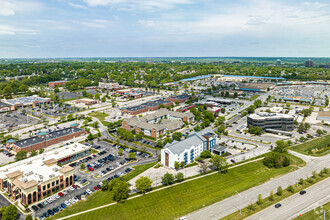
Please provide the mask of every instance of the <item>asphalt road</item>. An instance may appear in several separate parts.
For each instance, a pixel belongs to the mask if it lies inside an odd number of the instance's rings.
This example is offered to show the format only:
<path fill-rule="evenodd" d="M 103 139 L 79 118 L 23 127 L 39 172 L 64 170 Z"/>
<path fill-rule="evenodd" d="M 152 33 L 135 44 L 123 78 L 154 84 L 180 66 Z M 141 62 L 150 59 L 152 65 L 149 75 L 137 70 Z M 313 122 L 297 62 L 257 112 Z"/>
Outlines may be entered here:
<path fill-rule="evenodd" d="M 296 213 L 300 213 L 307 208 L 315 203 L 322 201 L 325 203 L 330 200 L 330 177 L 306 189 L 307 194 L 301 195 L 297 193 L 290 197 L 285 199 L 280 202 L 282 206 L 280 208 L 276 208 L 272 206 L 261 211 L 245 219 L 252 220 L 282 220 L 291 219 L 295 217 Z"/>
<path fill-rule="evenodd" d="M 238 194 L 221 201 L 191 213 L 186 216 L 188 220 L 195 219 L 206 219 L 210 220 L 215 219 L 219 219 L 239 210 L 241 208 L 248 206 L 251 202 L 254 203 L 257 201 L 257 195 L 261 194 L 263 198 L 267 197 L 272 190 L 276 192 L 277 187 L 282 186 L 280 187 L 285 188 L 290 185 L 297 183 L 298 179 L 303 178 L 305 179 L 307 176 L 311 176 L 314 170 L 318 172 L 325 167 L 330 167 L 330 154 L 327 155 L 322 157 L 314 158 L 308 156 L 302 155 L 300 156 L 308 163 L 305 167 L 271 180 L 261 185 L 252 188 L 242 192 L 241 191 L 239 196 Z M 294 153 L 297 155 L 299 153 Z"/>

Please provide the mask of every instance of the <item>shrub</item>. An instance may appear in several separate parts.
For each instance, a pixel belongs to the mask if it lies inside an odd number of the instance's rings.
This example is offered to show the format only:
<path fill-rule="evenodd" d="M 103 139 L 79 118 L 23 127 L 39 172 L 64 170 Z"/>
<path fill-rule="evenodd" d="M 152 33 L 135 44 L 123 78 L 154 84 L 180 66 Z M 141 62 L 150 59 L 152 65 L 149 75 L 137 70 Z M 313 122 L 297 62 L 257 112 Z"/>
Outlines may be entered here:
<path fill-rule="evenodd" d="M 288 185 L 287 191 L 292 192 L 290 193 L 294 193 L 294 189 L 292 185 L 290 185 L 289 187 Z"/>
<path fill-rule="evenodd" d="M 273 152 L 269 155 L 264 157 L 263 162 L 264 165 L 270 168 L 278 168 L 285 167 L 290 165 L 290 160 L 287 155 L 283 154 L 284 153 Z"/>
<path fill-rule="evenodd" d="M 277 194 L 279 196 L 283 195 L 282 194 L 282 190 L 283 191 L 281 186 L 280 185 L 277 189 L 276 195 Z"/>
<path fill-rule="evenodd" d="M 257 205 L 261 205 L 263 203 L 263 199 L 261 195 L 260 193 L 258 196 L 257 203 L 256 201 Z"/>
<path fill-rule="evenodd" d="M 275 197 L 273 191 L 273 189 L 270 193 L 269 199 L 270 201 L 274 201 Z"/>

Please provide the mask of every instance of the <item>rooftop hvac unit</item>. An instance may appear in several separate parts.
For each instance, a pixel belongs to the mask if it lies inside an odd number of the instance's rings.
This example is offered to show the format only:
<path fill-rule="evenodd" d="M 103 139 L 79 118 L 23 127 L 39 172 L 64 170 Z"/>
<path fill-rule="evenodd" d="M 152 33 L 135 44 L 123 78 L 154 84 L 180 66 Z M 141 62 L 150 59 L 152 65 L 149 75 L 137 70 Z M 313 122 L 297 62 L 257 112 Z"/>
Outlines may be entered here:
<path fill-rule="evenodd" d="M 26 173 L 23 175 L 28 176 L 33 174 L 33 171 L 30 171 Z"/>
<path fill-rule="evenodd" d="M 22 182 L 24 183 L 28 182 L 28 179 L 26 178 L 22 178 Z"/>
<path fill-rule="evenodd" d="M 59 171 L 58 170 L 57 166 L 56 168 L 55 166 L 52 170 L 55 172 Z"/>
<path fill-rule="evenodd" d="M 44 178 L 43 175 L 39 174 L 39 178 L 42 179 Z"/>
<path fill-rule="evenodd" d="M 55 174 L 52 174 L 48 176 L 51 178 L 55 177 Z"/>
<path fill-rule="evenodd" d="M 58 154 L 58 151 L 53 152 L 56 154 Z"/>

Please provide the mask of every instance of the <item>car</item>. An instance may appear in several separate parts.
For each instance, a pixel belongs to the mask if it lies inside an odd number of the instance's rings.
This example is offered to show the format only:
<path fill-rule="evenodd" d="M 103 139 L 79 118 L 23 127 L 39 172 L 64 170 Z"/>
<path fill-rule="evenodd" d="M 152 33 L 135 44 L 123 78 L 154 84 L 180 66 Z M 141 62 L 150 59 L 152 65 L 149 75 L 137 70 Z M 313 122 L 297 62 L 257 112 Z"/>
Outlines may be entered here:
<path fill-rule="evenodd" d="M 55 214 L 53 210 L 51 209 L 50 209 L 47 211 L 49 215 L 54 215 Z"/>
<path fill-rule="evenodd" d="M 89 167 L 88 169 L 89 171 L 93 171 L 95 170 L 91 167 Z"/>
<path fill-rule="evenodd" d="M 56 207 L 58 210 L 58 211 L 62 211 L 63 209 L 60 205 Z"/>
<path fill-rule="evenodd" d="M 44 220 L 46 218 L 43 216 L 39 216 L 39 218 L 38 216 L 39 220 Z"/>
<path fill-rule="evenodd" d="M 303 195 L 307 193 L 305 192 L 307 191 L 303 190 L 301 192 L 300 190 L 300 195 Z"/>
<path fill-rule="evenodd" d="M 48 212 L 46 212 L 42 215 L 46 218 L 48 218 L 50 216 Z"/>
<path fill-rule="evenodd" d="M 231 159 L 230 161 L 235 164 L 237 162 L 235 160 Z"/>
<path fill-rule="evenodd" d="M 35 205 L 33 205 L 32 208 L 35 212 L 36 211 L 38 210 L 38 207 Z"/>
<path fill-rule="evenodd" d="M 280 202 L 279 204 L 278 202 L 276 205 L 275 203 L 275 208 L 280 208 L 281 206 Z"/>
<path fill-rule="evenodd" d="M 44 207 L 40 202 L 37 206 L 40 208 L 40 209 Z"/>
<path fill-rule="evenodd" d="M 68 201 L 66 201 L 63 203 L 67 206 L 70 206 L 72 204 Z"/>
<path fill-rule="evenodd" d="M 59 195 L 58 194 L 54 195 L 55 198 L 58 199 L 62 196 Z"/>
<path fill-rule="evenodd" d="M 89 194 L 92 194 L 92 191 L 89 189 L 88 189 L 85 191 Z"/>
<path fill-rule="evenodd" d="M 51 210 L 55 213 L 59 212 L 60 211 L 56 208 L 58 207 L 56 207 Z"/>
<path fill-rule="evenodd" d="M 61 198 L 62 197 L 64 196 L 63 192 L 59 192 L 58 194 Z"/>
<path fill-rule="evenodd" d="M 98 190 L 100 189 L 96 186 L 92 187 L 96 190 Z"/>
<path fill-rule="evenodd" d="M 73 188 L 76 189 L 77 189 L 77 186 L 76 185 L 72 185 Z"/>
<path fill-rule="evenodd" d="M 66 208 L 66 204 L 62 203 L 61 206 L 63 209 Z"/>
<path fill-rule="evenodd" d="M 48 205 L 49 203 L 46 201 L 45 201 L 41 204 L 44 206 Z"/>

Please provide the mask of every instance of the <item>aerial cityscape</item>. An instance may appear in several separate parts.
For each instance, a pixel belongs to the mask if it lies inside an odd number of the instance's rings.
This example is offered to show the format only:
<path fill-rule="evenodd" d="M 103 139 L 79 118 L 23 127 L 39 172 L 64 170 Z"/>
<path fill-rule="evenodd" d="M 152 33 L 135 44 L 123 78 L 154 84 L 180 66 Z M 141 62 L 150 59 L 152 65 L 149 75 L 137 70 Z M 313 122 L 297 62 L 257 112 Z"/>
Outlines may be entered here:
<path fill-rule="evenodd" d="M 0 220 L 67 219 L 92 220 L 96 219 L 191 220 L 289 220 L 330 219 L 330 28 L 330 3 L 326 1 L 274 0 L 259 1 L 139 0 L 53 0 L 0 0 Z"/>

